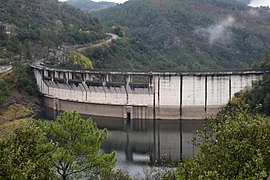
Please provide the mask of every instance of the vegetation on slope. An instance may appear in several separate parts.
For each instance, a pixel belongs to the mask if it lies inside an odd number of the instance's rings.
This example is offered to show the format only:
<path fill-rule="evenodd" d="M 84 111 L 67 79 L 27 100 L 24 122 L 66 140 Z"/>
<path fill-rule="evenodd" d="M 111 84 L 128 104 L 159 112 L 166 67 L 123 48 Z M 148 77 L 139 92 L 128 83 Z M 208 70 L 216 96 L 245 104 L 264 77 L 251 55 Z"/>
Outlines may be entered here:
<path fill-rule="evenodd" d="M 93 62 L 95 68 L 104 69 L 132 69 L 149 70 L 166 69 L 166 67 L 170 67 L 171 63 L 160 55 L 158 55 L 152 51 L 150 47 L 143 43 L 139 41 L 133 39 L 129 39 L 125 38 L 125 39 L 116 40 L 111 44 L 109 46 L 105 46 L 97 48 L 92 48 L 90 51 L 86 52 L 86 56 L 92 58 Z M 174 66 L 172 64 L 171 68 Z"/>
<path fill-rule="evenodd" d="M 5 104 L 7 100 L 9 95 L 9 89 L 7 84 L 5 80 L 1 79 L 0 80 L 0 106 L 4 104 L 4 102 Z"/>
<path fill-rule="evenodd" d="M 0 122 L 0 141 L 2 141 L 9 138 L 14 131 L 16 129 L 22 124 L 26 124 L 30 122 L 32 120 L 30 119 L 19 119 L 21 120 L 14 121 L 10 121 L 3 123 Z"/>
<path fill-rule="evenodd" d="M 235 94 L 226 107 L 218 114 L 216 118 L 209 119 L 209 127 L 202 131 L 198 131 L 195 140 L 195 144 L 200 147 L 197 155 L 189 159 L 185 163 L 180 162 L 176 172 L 168 172 L 164 177 L 164 179 L 269 179 L 270 175 L 270 161 L 269 157 L 270 143 L 270 97 L 270 77 L 267 73 L 262 80 L 254 83 L 252 87 L 248 89 Z M 264 60 L 260 67 L 264 68 L 268 67 L 270 61 L 269 50 L 266 51 Z"/>
<path fill-rule="evenodd" d="M 89 0 L 67 0 L 69 1 L 65 1 L 72 6 L 81 10 L 84 12 L 88 13 L 90 12 L 99 10 L 104 9 L 111 7 L 118 5 L 117 4 L 113 2 L 105 2 L 107 1 L 96 2 Z"/>
<path fill-rule="evenodd" d="M 43 62 L 48 66 L 52 66 L 61 68 L 74 69 L 93 69 L 93 65 L 91 60 L 81 53 L 73 50 L 73 51 L 66 52 L 62 54 L 60 60 L 59 57 L 51 57 L 47 59 L 47 60 Z"/>
<path fill-rule="evenodd" d="M 259 112 L 267 115 L 270 116 L 270 74 L 268 73 L 263 76 L 262 80 L 253 83 L 253 84 L 251 88 L 247 89 L 236 94 L 236 96 L 253 108 L 255 108 L 259 105 L 260 107 Z M 269 70 L 270 60 L 270 49 L 265 52 L 264 60 L 262 63 L 258 64 L 257 63 L 257 67 L 267 69 Z"/>
<path fill-rule="evenodd" d="M 79 10 L 72 7 L 66 3 L 58 2 L 58 0 L 13 0 L 2 1 L 0 5 L 0 36 L 1 40 L 0 45 L 0 61 L 5 61 L 15 55 L 21 55 L 30 59 L 39 57 L 43 58 L 47 53 L 49 47 L 56 47 L 63 44 L 81 44 L 89 42 L 94 42 L 106 36 L 101 31 L 101 27 L 97 19 L 89 17 Z"/>
<path fill-rule="evenodd" d="M 162 68 L 171 70 L 218 69 L 247 68 L 260 59 L 264 50 L 270 46 L 270 26 L 269 22 L 270 16 L 269 8 L 254 9 L 241 2 L 220 0 L 209 0 L 205 1 L 197 0 L 173 0 L 169 1 L 163 0 L 132 0 L 120 5 L 93 13 L 109 29 L 114 26 L 122 26 L 125 30 L 125 35 L 135 40 L 130 41 L 130 45 L 126 49 L 126 55 L 137 41 L 148 47 L 155 59 L 163 59 L 166 63 Z M 109 62 L 111 57 L 122 63 L 121 56 L 117 55 L 112 47 L 103 48 L 109 53 L 104 62 Z M 99 61 L 93 54 L 93 52 L 89 52 L 89 57 L 95 61 Z M 149 69 L 156 67 L 159 61 L 153 63 L 149 63 Z M 122 45 L 117 44 L 121 50 L 125 49 L 126 45 L 122 43 Z M 136 58 L 131 64 L 138 63 Z M 142 56 L 148 57 L 148 53 Z M 131 65 L 129 69 L 135 69 Z"/>
<path fill-rule="evenodd" d="M 13 66 L 13 70 L 0 74 L 0 114 L 0 124 L 8 121 L 12 121 L 18 119 L 26 117 L 34 117 L 39 114 L 41 109 L 39 100 L 37 97 L 38 93 L 37 89 L 37 85 L 35 83 L 33 73 L 28 66 L 22 64 L 14 61 Z"/>
<path fill-rule="evenodd" d="M 129 179 L 129 177 L 120 172 L 116 172 L 112 170 L 115 164 L 115 153 L 100 153 L 100 144 L 106 139 L 108 134 L 106 129 L 102 130 L 98 129 L 95 123 L 90 119 L 82 119 L 78 113 L 72 112 L 67 112 L 58 116 L 55 121 L 50 122 L 40 121 L 31 121 L 15 129 L 15 130 L 11 136 L 1 141 L 0 142 L 0 179 L 55 179 L 59 178 L 64 180 L 69 179 Z"/>
<path fill-rule="evenodd" d="M 236 105 L 232 100 L 226 112 L 221 113 L 214 119 L 210 125 L 211 131 L 199 132 L 197 138 L 197 142 L 200 148 L 198 153 L 195 157 L 191 158 L 184 163 L 180 163 L 176 172 L 167 174 L 165 179 L 268 179 L 270 176 L 270 161 L 269 156 L 270 142 L 270 118 L 256 113 L 243 103 L 238 104 L 239 100 L 238 98 Z"/>

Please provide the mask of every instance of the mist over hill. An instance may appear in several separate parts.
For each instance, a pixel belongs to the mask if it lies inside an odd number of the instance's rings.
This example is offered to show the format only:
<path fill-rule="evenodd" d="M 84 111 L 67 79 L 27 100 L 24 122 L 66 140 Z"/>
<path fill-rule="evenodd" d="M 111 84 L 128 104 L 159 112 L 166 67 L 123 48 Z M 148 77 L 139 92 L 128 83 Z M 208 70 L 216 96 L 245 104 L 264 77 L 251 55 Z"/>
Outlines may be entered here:
<path fill-rule="evenodd" d="M 93 12 L 88 15 L 66 3 L 55 0 L 16 0 L 7 0 L 0 3 L 0 34 L 1 38 L 0 47 L 0 64 L 15 55 L 31 58 L 44 57 L 44 52 L 48 52 L 48 48 L 64 45 L 73 45 L 97 42 L 105 37 L 104 32 L 112 32 L 122 36 L 109 45 L 93 48 L 84 53 L 93 61 L 94 67 L 99 68 L 117 69 L 164 70 L 196 70 L 219 69 L 237 69 L 248 68 L 262 59 L 263 52 L 270 47 L 270 9 L 266 7 L 260 8 L 252 8 L 248 6 L 250 0 L 131 0 L 113 7 Z"/>
<path fill-rule="evenodd" d="M 115 68 L 119 68 L 118 64 L 125 64 L 124 68 L 137 69 L 159 69 L 182 70 L 221 69 L 237 69 L 248 68 L 253 64 L 261 60 L 264 51 L 270 47 L 270 9 L 266 7 L 262 8 L 252 8 L 248 6 L 249 0 L 141 0 L 131 0 L 120 5 L 93 13 L 108 29 L 117 33 L 121 32 L 125 37 L 118 41 L 114 46 L 106 47 L 88 52 L 88 56 L 96 62 L 100 68 L 111 66 Z"/>

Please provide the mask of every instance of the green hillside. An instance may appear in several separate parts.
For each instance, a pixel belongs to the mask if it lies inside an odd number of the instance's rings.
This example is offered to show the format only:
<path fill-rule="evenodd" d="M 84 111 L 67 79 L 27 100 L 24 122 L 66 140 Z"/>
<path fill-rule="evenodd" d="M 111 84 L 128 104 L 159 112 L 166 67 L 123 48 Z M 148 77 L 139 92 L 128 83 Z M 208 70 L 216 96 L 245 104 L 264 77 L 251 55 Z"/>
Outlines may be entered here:
<path fill-rule="evenodd" d="M 215 69 L 227 69 L 248 68 L 254 63 L 262 59 L 262 55 L 265 50 L 270 47 L 270 15 L 269 8 L 254 9 L 247 6 L 248 1 L 236 0 L 227 1 L 227 0 L 131 0 L 123 4 L 93 13 L 107 27 L 108 31 L 112 26 L 119 27 L 120 32 L 124 31 L 124 35 L 130 40 L 127 46 L 123 39 L 118 42 L 119 47 L 115 50 L 115 46 L 105 47 L 101 50 L 93 50 L 88 52 L 88 56 L 96 62 L 101 61 L 107 63 L 102 63 L 98 62 L 100 68 L 108 66 L 108 63 L 113 62 L 112 65 L 117 64 L 126 64 L 126 59 L 130 59 L 130 48 L 137 46 L 138 42 L 142 45 L 148 47 L 147 52 L 137 51 L 139 55 L 133 54 L 129 69 L 136 69 L 141 66 L 150 69 L 156 68 L 159 69 L 182 70 Z M 99 51 L 105 51 L 108 55 L 102 59 L 95 58 L 102 56 Z M 150 53 L 149 59 L 151 63 L 144 62 L 140 62 L 141 56 L 145 56 L 146 62 Z M 160 58 L 165 64 L 160 65 Z M 135 64 L 141 64 L 136 67 L 131 66 Z"/>
<path fill-rule="evenodd" d="M 0 2 L 0 39 L 1 37 L 0 46 L 0 60 L 3 62 L 5 58 L 9 58 L 14 55 L 18 54 L 30 58 L 30 59 L 37 56 L 43 52 L 47 52 L 49 47 L 56 47 L 65 44 L 81 44 L 89 42 L 94 42 L 102 38 L 104 38 L 105 34 L 101 33 L 101 27 L 97 19 L 89 17 L 89 16 L 65 3 L 59 2 L 56 0 L 6 0 Z"/>
<path fill-rule="evenodd" d="M 65 1 L 72 6 L 81 10 L 84 12 L 88 13 L 90 12 L 99 10 L 104 9 L 118 5 L 116 3 L 103 1 L 99 2 L 95 2 L 90 0 L 67 0 L 69 1 Z"/>

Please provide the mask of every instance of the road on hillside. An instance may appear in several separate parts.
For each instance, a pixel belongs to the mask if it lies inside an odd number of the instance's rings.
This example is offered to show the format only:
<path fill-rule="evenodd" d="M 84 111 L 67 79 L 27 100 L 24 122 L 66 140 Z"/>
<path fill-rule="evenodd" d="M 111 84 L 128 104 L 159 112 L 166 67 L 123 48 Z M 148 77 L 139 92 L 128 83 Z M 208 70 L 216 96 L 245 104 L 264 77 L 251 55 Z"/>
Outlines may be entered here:
<path fill-rule="evenodd" d="M 96 44 L 90 45 L 80 48 L 77 49 L 77 51 L 81 52 L 86 50 L 90 48 L 103 46 L 104 45 L 108 44 L 112 42 L 112 40 L 116 40 L 116 39 L 120 38 L 118 35 L 110 33 L 107 33 L 105 34 L 111 37 L 107 40 Z"/>
<path fill-rule="evenodd" d="M 106 33 L 106 35 L 110 37 L 110 38 L 101 42 L 96 44 L 92 44 L 84 45 L 84 47 L 77 48 L 76 50 L 79 52 L 81 52 L 94 47 L 98 47 L 108 44 L 112 42 L 112 40 L 116 40 L 116 39 L 120 38 L 118 35 L 110 33 Z M 47 58 L 43 58 L 45 59 L 38 60 L 32 63 L 33 65 L 38 66 L 42 66 L 42 62 Z M 0 67 L 0 74 L 1 72 L 1 65 Z"/>
<path fill-rule="evenodd" d="M 120 38 L 118 35 L 110 33 L 106 33 L 106 35 L 111 36 L 110 40 L 114 40 Z"/>
<path fill-rule="evenodd" d="M 0 73 L 3 73 L 8 71 L 12 69 L 12 66 L 8 65 L 9 66 L 0 66 Z"/>

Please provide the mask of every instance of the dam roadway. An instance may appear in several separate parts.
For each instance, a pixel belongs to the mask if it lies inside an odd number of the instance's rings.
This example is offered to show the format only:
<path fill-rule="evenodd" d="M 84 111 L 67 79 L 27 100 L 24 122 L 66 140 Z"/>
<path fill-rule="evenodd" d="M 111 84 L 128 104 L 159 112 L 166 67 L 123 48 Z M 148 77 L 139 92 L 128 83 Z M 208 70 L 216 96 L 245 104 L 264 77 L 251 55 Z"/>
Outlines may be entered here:
<path fill-rule="evenodd" d="M 230 98 L 236 93 L 252 85 L 252 82 L 262 79 L 263 75 L 270 72 L 265 70 L 216 71 L 202 72 L 151 72 L 129 71 L 79 70 L 60 69 L 36 65 L 31 65 L 33 70 L 40 93 L 43 95 L 44 105 L 56 111 L 76 111 L 82 114 L 100 116 L 130 119 L 162 119 L 166 120 L 193 119 L 204 119 L 210 116 L 215 116 L 227 103 Z"/>

